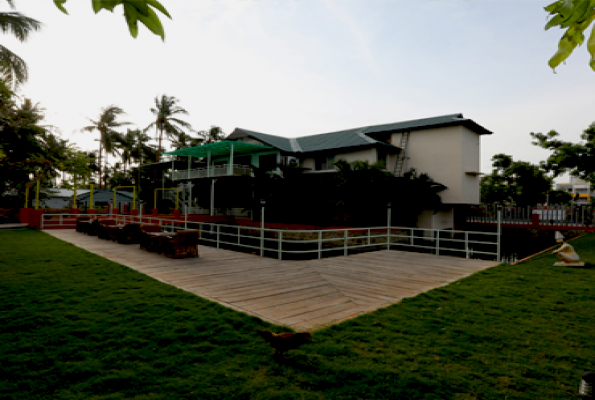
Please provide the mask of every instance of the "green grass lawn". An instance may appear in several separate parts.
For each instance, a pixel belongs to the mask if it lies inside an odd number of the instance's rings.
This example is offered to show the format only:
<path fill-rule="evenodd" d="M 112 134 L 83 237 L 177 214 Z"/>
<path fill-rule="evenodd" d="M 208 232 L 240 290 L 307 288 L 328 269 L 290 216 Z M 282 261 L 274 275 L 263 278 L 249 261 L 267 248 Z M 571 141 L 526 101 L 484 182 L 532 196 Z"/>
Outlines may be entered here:
<path fill-rule="evenodd" d="M 285 360 L 275 360 L 268 345 L 255 333 L 257 329 L 285 330 L 255 318 L 226 308 L 160 282 L 38 231 L 0 231 L 0 399 L 435 399 L 574 399 L 583 370 L 595 370 L 595 269 L 552 267 L 555 257 L 544 255 L 518 266 L 502 265 L 397 304 L 314 333 L 311 342 L 289 353 Z M 583 258 L 595 263 L 595 234 L 571 242 Z"/>

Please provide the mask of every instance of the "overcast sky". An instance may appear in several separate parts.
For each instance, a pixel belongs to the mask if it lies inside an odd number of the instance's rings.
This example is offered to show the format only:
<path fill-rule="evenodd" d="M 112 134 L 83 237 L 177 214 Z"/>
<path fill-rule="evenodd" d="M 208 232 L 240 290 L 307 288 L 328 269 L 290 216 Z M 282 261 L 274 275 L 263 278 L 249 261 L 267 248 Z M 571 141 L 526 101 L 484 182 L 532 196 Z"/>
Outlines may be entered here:
<path fill-rule="evenodd" d="M 185 118 L 197 130 L 206 130 L 212 125 L 220 125 L 227 134 L 237 127 L 288 137 L 299 136 L 461 112 L 495 134 L 482 137 L 481 171 L 491 172 L 491 156 L 502 152 L 519 159 L 536 163 L 547 158 L 548 152 L 531 145 L 530 132 L 559 131 L 565 141 L 579 141 L 581 132 L 595 121 L 595 73 L 589 69 L 587 48 L 581 47 L 554 75 L 546 62 L 555 53 L 561 30 L 543 31 L 547 16 L 543 8 L 552 1 L 531 0 L 161 0 L 174 19 L 162 18 L 166 33 L 165 43 L 141 25 L 138 39 L 131 38 L 120 7 L 113 14 L 105 11 L 93 15 L 90 0 L 69 0 L 65 5 L 71 15 L 63 15 L 50 0 L 16 0 L 17 10 L 44 23 L 43 28 L 23 44 L 5 34 L 3 44 L 23 58 L 29 65 L 30 80 L 20 91 L 46 109 L 46 123 L 57 126 L 65 137 L 84 149 L 96 149 L 98 134 L 78 133 L 78 129 L 89 124 L 88 118 L 97 119 L 101 108 L 115 103 L 127 112 L 126 120 L 143 129 L 152 121 L 151 108 L 157 95 L 165 94 L 177 97 L 190 115 Z M 3 1 L 2 10 L 10 10 Z"/>

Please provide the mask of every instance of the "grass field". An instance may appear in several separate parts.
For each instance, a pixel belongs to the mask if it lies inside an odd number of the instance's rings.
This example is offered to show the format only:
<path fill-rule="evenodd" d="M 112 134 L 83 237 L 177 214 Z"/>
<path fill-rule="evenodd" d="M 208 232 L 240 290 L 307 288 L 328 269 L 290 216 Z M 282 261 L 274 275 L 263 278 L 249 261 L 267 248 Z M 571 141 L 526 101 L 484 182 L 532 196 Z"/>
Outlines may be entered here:
<path fill-rule="evenodd" d="M 545 254 L 519 266 L 502 265 L 400 303 L 314 333 L 311 342 L 289 353 L 285 360 L 273 359 L 271 349 L 255 332 L 264 327 L 278 332 L 284 329 L 192 295 L 39 232 L 25 231 L 0 231 L 0 399 L 426 399 L 575 399 L 582 371 L 595 369 L 595 268 L 580 269 L 553 267 L 554 258 Z M 579 254 L 593 263 L 595 259 L 595 234 L 572 241 Z"/>

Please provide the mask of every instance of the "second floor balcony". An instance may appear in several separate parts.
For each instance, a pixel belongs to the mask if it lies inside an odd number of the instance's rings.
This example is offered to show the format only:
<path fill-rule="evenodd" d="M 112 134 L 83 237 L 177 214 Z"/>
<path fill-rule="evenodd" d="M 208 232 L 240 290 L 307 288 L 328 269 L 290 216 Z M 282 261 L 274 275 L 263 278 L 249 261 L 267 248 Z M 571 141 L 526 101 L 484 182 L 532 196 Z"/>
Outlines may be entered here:
<path fill-rule="evenodd" d="M 174 180 L 179 180 L 203 178 L 215 177 L 251 175 L 251 168 L 250 166 L 234 164 L 222 164 L 208 167 L 185 170 L 173 171 L 172 178 Z"/>

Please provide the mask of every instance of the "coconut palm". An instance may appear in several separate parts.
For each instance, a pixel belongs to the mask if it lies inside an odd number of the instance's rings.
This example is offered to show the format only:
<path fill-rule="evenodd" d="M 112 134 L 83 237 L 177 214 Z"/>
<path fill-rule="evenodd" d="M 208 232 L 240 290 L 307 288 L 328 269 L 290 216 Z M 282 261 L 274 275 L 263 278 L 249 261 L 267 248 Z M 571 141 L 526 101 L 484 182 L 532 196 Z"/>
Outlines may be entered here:
<path fill-rule="evenodd" d="M 14 88 L 18 85 L 24 83 L 28 77 L 28 70 L 25 61 L 4 46 L 0 44 L 0 77 L 10 86 Z M 34 19 L 26 16 L 18 12 L 0 12 L 0 28 L 3 33 L 10 33 L 22 42 L 26 41 L 30 33 L 41 29 L 41 23 Z M 12 0 L 8 0 L 9 5 L 14 9 L 14 4 Z"/>
<path fill-rule="evenodd" d="M 73 150 L 74 145 L 70 143 L 68 139 L 62 139 L 55 135 L 47 131 L 43 136 L 45 151 L 46 149 L 47 158 L 53 162 L 57 170 L 62 171 L 62 181 L 66 182 L 66 173 L 69 169 L 68 162 Z"/>
<path fill-rule="evenodd" d="M 133 158 L 132 154 L 134 150 L 135 144 L 136 135 L 141 132 L 138 130 L 134 130 L 128 129 L 126 134 L 119 136 L 118 146 L 121 151 L 121 157 L 122 163 L 124 167 L 124 173 L 126 173 L 126 167 L 129 166 Z"/>
<path fill-rule="evenodd" d="M 159 162 L 162 152 L 162 145 L 161 145 L 163 133 L 165 133 L 167 137 L 171 138 L 176 136 L 183 132 L 181 128 L 192 129 L 190 124 L 175 117 L 178 115 L 188 115 L 187 111 L 177 105 L 178 99 L 172 96 L 163 95 L 155 98 L 155 108 L 151 108 L 151 111 L 156 117 L 155 121 L 145 128 L 145 132 L 154 126 L 156 130 L 158 141 L 158 160 Z"/>
<path fill-rule="evenodd" d="M 106 179 L 102 173 L 104 167 L 102 163 L 102 154 L 105 149 L 106 156 L 105 165 L 107 165 L 108 154 L 113 154 L 117 149 L 116 145 L 121 135 L 116 129 L 126 125 L 130 125 L 129 122 L 118 121 L 118 117 L 126 113 L 119 107 L 114 105 L 111 105 L 102 109 L 98 119 L 96 121 L 89 119 L 93 124 L 83 128 L 82 131 L 91 132 L 96 130 L 100 133 L 98 158 L 99 174 L 99 184 L 101 185 L 102 177 L 105 185 Z"/>
<path fill-rule="evenodd" d="M 220 127 L 216 126 L 213 125 L 209 130 L 205 131 L 200 131 L 199 134 L 202 138 L 205 145 L 206 144 L 213 143 L 221 141 L 225 138 L 225 134 Z"/>
<path fill-rule="evenodd" d="M 204 143 L 204 139 L 199 137 L 195 138 L 183 132 L 179 133 L 172 141 L 172 145 L 175 150 L 185 149 L 185 148 L 198 146 Z"/>

